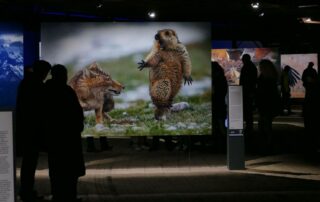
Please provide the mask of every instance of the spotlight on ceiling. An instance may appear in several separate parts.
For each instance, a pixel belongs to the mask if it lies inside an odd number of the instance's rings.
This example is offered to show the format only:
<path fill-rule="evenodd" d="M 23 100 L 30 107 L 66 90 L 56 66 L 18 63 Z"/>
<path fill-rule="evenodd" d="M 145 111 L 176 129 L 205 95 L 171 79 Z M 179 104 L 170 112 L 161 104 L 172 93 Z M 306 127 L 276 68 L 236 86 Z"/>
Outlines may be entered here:
<path fill-rule="evenodd" d="M 262 12 L 259 14 L 259 17 L 263 17 L 265 14 L 266 13 Z"/>
<path fill-rule="evenodd" d="M 152 11 L 148 12 L 148 14 L 149 18 L 153 18 L 152 19 L 156 18 L 156 12 L 155 11 Z"/>
<path fill-rule="evenodd" d="M 311 18 L 305 18 L 304 21 L 307 22 L 311 22 L 312 21 Z"/>
<path fill-rule="evenodd" d="M 105 5 L 103 5 L 103 0 L 99 0 L 96 5 L 96 8 L 100 9 L 101 8 Z"/>
<path fill-rule="evenodd" d="M 258 2 L 253 2 L 252 4 L 251 2 L 251 7 L 254 9 L 259 9 L 260 5 L 260 3 Z"/>
<path fill-rule="evenodd" d="M 318 4 L 308 4 L 306 5 L 299 5 L 298 8 L 310 8 L 319 7 L 320 5 Z"/>

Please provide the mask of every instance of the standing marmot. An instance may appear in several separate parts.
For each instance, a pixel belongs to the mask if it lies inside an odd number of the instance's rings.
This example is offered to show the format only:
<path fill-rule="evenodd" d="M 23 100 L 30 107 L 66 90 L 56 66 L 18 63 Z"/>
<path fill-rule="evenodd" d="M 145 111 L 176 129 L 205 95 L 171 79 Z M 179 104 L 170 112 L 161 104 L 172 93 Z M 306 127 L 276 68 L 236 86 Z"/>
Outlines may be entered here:
<path fill-rule="evenodd" d="M 179 40 L 175 31 L 171 29 L 162 29 L 164 30 L 159 30 L 155 36 L 155 40 L 151 51 L 147 57 L 139 63 L 139 71 L 146 67 L 150 67 L 149 77 L 150 83 L 150 95 L 154 105 L 156 106 L 155 115 L 156 120 L 165 119 L 165 114 L 169 111 L 172 104 L 173 99 L 179 91 L 181 87 L 183 77 L 185 81 L 184 84 L 188 83 L 188 85 L 192 84 L 191 71 L 191 61 L 187 50 L 183 44 L 181 44 Z"/>

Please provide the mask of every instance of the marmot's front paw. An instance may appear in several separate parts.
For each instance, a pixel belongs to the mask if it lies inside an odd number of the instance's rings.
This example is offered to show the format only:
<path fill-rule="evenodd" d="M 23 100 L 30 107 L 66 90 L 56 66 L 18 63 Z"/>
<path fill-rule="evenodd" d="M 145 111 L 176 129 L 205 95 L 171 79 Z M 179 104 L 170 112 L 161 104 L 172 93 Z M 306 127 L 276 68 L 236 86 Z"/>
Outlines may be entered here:
<path fill-rule="evenodd" d="M 144 60 L 140 60 L 142 61 L 137 63 L 139 65 L 138 68 L 140 71 L 145 67 L 146 67 L 146 62 Z"/>
<path fill-rule="evenodd" d="M 193 80 L 191 76 L 186 77 L 185 75 L 184 77 L 184 84 L 185 86 L 187 82 L 188 85 L 192 85 Z"/>

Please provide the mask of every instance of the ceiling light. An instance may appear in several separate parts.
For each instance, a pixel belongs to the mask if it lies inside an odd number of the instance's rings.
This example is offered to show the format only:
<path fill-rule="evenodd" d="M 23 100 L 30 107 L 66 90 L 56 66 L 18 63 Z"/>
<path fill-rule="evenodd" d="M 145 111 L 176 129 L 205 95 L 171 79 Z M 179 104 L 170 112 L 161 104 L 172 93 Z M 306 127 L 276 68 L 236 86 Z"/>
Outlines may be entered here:
<path fill-rule="evenodd" d="M 150 11 L 149 13 L 148 11 L 148 16 L 151 18 L 155 18 L 156 16 L 156 12 L 154 11 Z"/>
<path fill-rule="evenodd" d="M 260 5 L 260 3 L 258 2 L 253 2 L 255 3 L 251 3 L 251 7 L 254 9 L 259 9 Z"/>
<path fill-rule="evenodd" d="M 311 22 L 312 21 L 311 18 L 305 18 L 305 20 L 303 21 L 307 22 Z"/>
<path fill-rule="evenodd" d="M 258 15 L 261 17 L 262 17 L 266 14 L 263 12 L 262 12 Z"/>
<path fill-rule="evenodd" d="M 309 17 L 305 17 L 300 19 L 304 22 L 302 23 L 311 24 L 320 24 L 320 21 L 314 20 L 313 20 Z"/>
<path fill-rule="evenodd" d="M 100 2 L 97 6 L 97 8 L 102 8 L 103 6 L 102 2 L 101 4 Z"/>
<path fill-rule="evenodd" d="M 308 8 L 319 7 L 319 5 L 317 4 L 312 4 L 310 5 L 299 5 L 298 8 Z"/>

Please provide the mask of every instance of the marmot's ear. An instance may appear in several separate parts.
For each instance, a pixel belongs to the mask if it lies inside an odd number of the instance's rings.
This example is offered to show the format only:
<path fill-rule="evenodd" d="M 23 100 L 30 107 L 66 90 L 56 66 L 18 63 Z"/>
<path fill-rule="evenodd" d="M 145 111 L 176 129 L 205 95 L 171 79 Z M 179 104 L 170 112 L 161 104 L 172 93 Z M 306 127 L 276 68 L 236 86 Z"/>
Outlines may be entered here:
<path fill-rule="evenodd" d="M 173 35 L 176 37 L 178 43 L 181 43 L 179 39 L 175 30 L 172 30 Z"/>
<path fill-rule="evenodd" d="M 97 69 L 98 67 L 98 65 L 96 61 L 94 61 L 89 67 L 89 69 Z"/>
<path fill-rule="evenodd" d="M 94 69 L 93 68 L 95 64 L 96 63 L 93 63 L 88 66 L 90 67 L 84 68 L 89 71 L 90 69 Z"/>
<path fill-rule="evenodd" d="M 84 74 L 83 75 L 84 78 L 86 78 L 90 77 L 90 70 L 87 68 L 86 67 L 83 71 Z"/>

